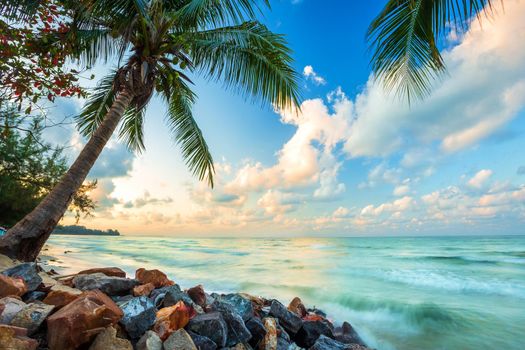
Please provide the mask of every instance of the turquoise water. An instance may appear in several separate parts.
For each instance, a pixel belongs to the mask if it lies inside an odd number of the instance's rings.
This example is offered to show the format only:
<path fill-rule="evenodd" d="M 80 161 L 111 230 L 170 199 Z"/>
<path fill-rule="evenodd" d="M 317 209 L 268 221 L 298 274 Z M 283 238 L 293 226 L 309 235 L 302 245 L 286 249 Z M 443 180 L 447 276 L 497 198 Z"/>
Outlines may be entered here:
<path fill-rule="evenodd" d="M 368 343 L 379 349 L 525 349 L 525 236 L 510 237 L 410 238 L 258 239 L 188 239 L 141 237 L 95 237 L 55 236 L 50 241 L 49 254 L 59 258 L 49 264 L 65 272 L 75 272 L 82 266 L 119 266 L 132 275 L 137 267 L 160 268 L 184 288 L 202 283 L 208 291 L 242 291 L 280 299 L 287 303 L 293 296 L 300 296 L 308 306 L 316 306 L 326 311 L 335 322 L 350 321 Z"/>

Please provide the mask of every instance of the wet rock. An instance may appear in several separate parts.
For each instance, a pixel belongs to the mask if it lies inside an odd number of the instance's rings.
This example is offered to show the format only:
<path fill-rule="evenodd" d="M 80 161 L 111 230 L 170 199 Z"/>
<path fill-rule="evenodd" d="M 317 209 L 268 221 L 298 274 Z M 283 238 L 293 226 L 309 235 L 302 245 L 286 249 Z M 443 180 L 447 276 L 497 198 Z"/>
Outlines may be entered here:
<path fill-rule="evenodd" d="M 166 291 L 163 299 L 163 305 L 164 307 L 168 307 L 176 304 L 181 301 L 182 301 L 187 304 L 185 305 L 190 305 L 190 306 L 195 304 L 191 298 L 185 293 L 181 290 L 179 286 L 175 284 L 175 285 L 169 287 L 164 291 Z"/>
<path fill-rule="evenodd" d="M 102 273 L 107 276 L 120 277 L 125 278 L 126 276 L 126 272 L 121 269 L 117 267 L 107 267 L 103 268 L 94 268 L 81 271 L 77 273 L 77 275 L 86 274 Z"/>
<path fill-rule="evenodd" d="M 105 329 L 105 330 L 98 334 L 93 343 L 89 348 L 89 350 L 133 350 L 133 347 L 129 340 L 125 339 L 117 338 L 117 331 L 114 327 L 109 327 Z"/>
<path fill-rule="evenodd" d="M 151 331 L 147 331 L 140 339 L 137 343 L 136 346 L 136 350 L 162 350 L 163 346 L 162 340 L 160 338 L 155 332 Z"/>
<path fill-rule="evenodd" d="M 131 300 L 134 298 L 132 295 L 126 295 L 122 296 L 111 296 L 111 298 L 117 305 L 122 304 Z"/>
<path fill-rule="evenodd" d="M 277 346 L 276 350 L 290 350 L 293 344 L 290 340 L 285 338 L 286 337 L 278 337 L 277 340 Z"/>
<path fill-rule="evenodd" d="M 321 335 L 315 343 L 309 350 L 366 350 L 367 348 L 357 344 L 345 344 L 338 341 L 325 336 L 326 335 Z"/>
<path fill-rule="evenodd" d="M 139 281 L 141 284 L 145 284 L 150 283 L 154 284 L 155 288 L 159 288 L 167 286 L 170 286 L 174 284 L 174 282 L 168 279 L 167 275 L 160 271 L 156 269 L 152 270 L 146 270 L 143 268 L 139 268 L 135 274 L 135 279 Z"/>
<path fill-rule="evenodd" d="M 251 333 L 252 337 L 249 342 L 252 347 L 256 348 L 263 339 L 266 334 L 266 330 L 262 321 L 262 320 L 257 317 L 253 317 L 245 323 L 246 326 L 250 333 Z"/>
<path fill-rule="evenodd" d="M 115 324 L 122 318 L 123 314 L 121 309 L 106 295 L 99 291 L 90 291 L 85 293 L 52 315 L 47 320 L 48 332 L 47 336 L 49 348 L 55 350 L 68 350 L 75 349 L 82 345 L 91 341 L 102 329 Z"/>
<path fill-rule="evenodd" d="M 180 302 L 172 306 L 160 309 L 156 315 L 156 321 L 153 330 L 159 335 L 162 340 L 166 340 L 173 332 L 181 328 L 184 328 L 189 322 L 191 317 L 195 316 L 194 310 L 186 305 L 182 300 Z"/>
<path fill-rule="evenodd" d="M 325 312 L 319 309 L 315 308 L 310 308 L 306 310 L 308 314 L 312 314 L 316 315 L 321 316 L 321 317 L 326 319 L 327 315 Z"/>
<path fill-rule="evenodd" d="M 247 321 L 254 316 L 254 312 L 252 302 L 248 299 L 239 294 L 232 293 L 232 294 L 221 295 L 221 296 L 217 298 L 219 300 L 230 305 L 234 310 L 236 312 L 242 317 L 243 321 Z"/>
<path fill-rule="evenodd" d="M 0 274 L 0 298 L 11 296 L 21 296 L 27 292 L 27 287 L 23 279 L 15 277 L 15 278 L 7 276 Z"/>
<path fill-rule="evenodd" d="M 220 312 L 209 312 L 211 313 L 202 314 L 195 316 L 189 323 L 187 327 L 191 331 L 195 333 L 206 337 L 210 339 L 220 348 L 224 347 L 226 343 L 228 332 L 227 326 Z"/>
<path fill-rule="evenodd" d="M 47 317 L 48 317 L 55 307 L 53 305 L 49 305 L 39 302 L 34 303 L 30 304 L 15 315 L 12 319 L 10 323 L 11 325 L 19 327 L 26 328 L 29 335 L 31 335 L 37 331 Z"/>
<path fill-rule="evenodd" d="M 39 344 L 36 340 L 27 337 L 27 330 L 23 328 L 5 325 L 0 324 L 0 349 L 11 350 L 36 350 Z"/>
<path fill-rule="evenodd" d="M 307 313 L 306 309 L 301 299 L 297 297 L 295 297 L 290 303 L 288 307 L 288 310 L 294 313 L 300 317 L 303 318 Z"/>
<path fill-rule="evenodd" d="M 133 288 L 133 295 L 137 297 L 138 296 L 149 296 L 151 292 L 155 289 L 155 287 L 153 283 L 148 283 L 146 284 L 140 285 Z"/>
<path fill-rule="evenodd" d="M 170 335 L 163 345 L 164 350 L 198 350 L 189 334 L 183 329 L 181 328 Z"/>
<path fill-rule="evenodd" d="M 95 273 L 93 274 L 76 276 L 73 280 L 73 285 L 77 288 L 84 291 L 97 289 L 108 295 L 121 295 L 129 293 L 133 287 L 139 284 L 137 280 L 119 277 L 107 276 L 102 273 Z"/>
<path fill-rule="evenodd" d="M 364 341 L 360 338 L 358 334 L 351 325 L 351 324 L 347 322 L 343 322 L 342 327 L 337 327 L 334 333 L 335 335 L 335 339 L 343 343 L 348 344 L 354 344 L 365 345 Z"/>
<path fill-rule="evenodd" d="M 83 293 L 78 289 L 59 284 L 52 286 L 50 291 L 44 299 L 43 302 L 50 305 L 54 305 L 58 307 L 62 307 L 70 303 Z"/>
<path fill-rule="evenodd" d="M 37 269 L 36 263 L 24 263 L 17 265 L 1 272 L 5 276 L 14 277 L 18 277 L 24 280 L 28 291 L 33 291 L 37 289 L 40 285 L 42 283 L 42 279 L 39 275 Z"/>
<path fill-rule="evenodd" d="M 187 290 L 187 293 L 189 297 L 193 300 L 193 302 L 202 307 L 206 306 L 206 295 L 204 291 L 204 289 L 202 285 L 198 285 L 196 286 L 191 288 Z"/>
<path fill-rule="evenodd" d="M 200 335 L 190 331 L 188 331 L 188 333 L 191 337 L 197 349 L 202 350 L 216 350 L 217 348 L 217 344 L 207 337 L 205 336 Z"/>
<path fill-rule="evenodd" d="M 27 307 L 27 304 L 20 300 L 16 298 L 10 297 L 5 297 L 0 300 L 0 324 L 9 324 L 16 314 L 18 313 L 26 307 Z"/>
<path fill-rule="evenodd" d="M 289 332 L 293 334 L 297 333 L 302 326 L 302 322 L 301 318 L 294 313 L 290 311 L 282 304 L 276 300 L 272 300 L 271 305 L 270 311 L 270 315 L 278 319 L 280 324 Z"/>
<path fill-rule="evenodd" d="M 266 334 L 260 344 L 259 349 L 262 350 L 273 350 L 277 349 L 278 342 L 277 333 L 277 323 L 276 319 L 269 317 L 263 319 L 263 323 L 266 330 Z"/>
<path fill-rule="evenodd" d="M 131 299 L 131 300 L 119 305 L 123 313 L 123 316 L 120 322 L 131 339 L 138 339 L 155 323 L 156 315 L 156 309 L 154 304 L 149 298 L 142 296 Z"/>
<path fill-rule="evenodd" d="M 296 335 L 295 338 L 296 343 L 301 347 L 306 348 L 312 347 L 320 336 L 323 335 L 330 338 L 334 338 L 334 335 L 329 325 L 324 321 L 304 321 L 302 326 Z"/>
<path fill-rule="evenodd" d="M 227 326 L 227 335 L 226 346 L 230 347 L 235 345 L 235 344 L 247 342 L 251 338 L 251 334 L 245 325 L 242 318 L 231 305 L 227 303 L 222 301 L 224 299 L 217 299 L 211 306 L 211 310 L 217 311 L 221 313 L 225 322 Z"/>

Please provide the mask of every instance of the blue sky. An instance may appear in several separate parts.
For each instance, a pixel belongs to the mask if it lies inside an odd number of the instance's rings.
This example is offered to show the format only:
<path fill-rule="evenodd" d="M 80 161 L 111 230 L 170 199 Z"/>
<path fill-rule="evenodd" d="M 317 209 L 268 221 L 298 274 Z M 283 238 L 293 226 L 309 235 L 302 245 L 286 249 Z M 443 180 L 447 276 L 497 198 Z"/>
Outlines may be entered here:
<path fill-rule="evenodd" d="M 302 89 L 304 101 L 301 115 L 285 112 L 277 113 L 271 107 L 247 102 L 216 84 L 196 78 L 196 89 L 199 99 L 194 111 L 217 163 L 217 186 L 213 191 L 189 175 L 163 123 L 164 110 L 161 101 L 154 99 L 148 108 L 146 130 L 146 153 L 139 155 L 129 154 L 117 140 L 112 141 L 89 176 L 99 179 L 99 188 L 92 194 L 100 204 L 95 217 L 84 221 L 86 225 L 101 228 L 116 228 L 127 234 L 208 235 L 255 235 L 278 236 L 316 235 L 521 234 L 525 218 L 525 44 L 525 25 L 522 20 L 525 1 L 512 0 L 506 1 L 506 9 L 480 27 L 474 23 L 467 33 L 452 33 L 442 42 L 449 75 L 439 82 L 428 99 L 410 107 L 382 90 L 371 77 L 365 34 L 369 23 L 385 2 L 340 1 L 331 3 L 311 0 L 293 1 L 272 2 L 273 11 L 264 11 L 261 20 L 274 31 L 285 34 L 294 52 L 295 68 L 303 74 Z M 74 114 L 80 109 L 81 101 L 62 101 L 59 113 Z M 49 136 L 56 140 L 70 137 L 76 151 L 84 141 L 75 133 L 70 136 L 61 131 Z M 94 71 L 99 78 L 108 67 L 100 65 Z"/>

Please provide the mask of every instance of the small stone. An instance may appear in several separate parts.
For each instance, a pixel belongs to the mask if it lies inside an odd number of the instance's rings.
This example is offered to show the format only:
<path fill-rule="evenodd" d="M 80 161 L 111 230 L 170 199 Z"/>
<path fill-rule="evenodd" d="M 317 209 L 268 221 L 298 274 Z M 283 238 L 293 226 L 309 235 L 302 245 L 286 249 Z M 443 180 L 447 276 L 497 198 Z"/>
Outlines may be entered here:
<path fill-rule="evenodd" d="M 228 304 L 232 306 L 233 308 L 242 318 L 245 321 L 249 320 L 254 314 L 252 302 L 248 299 L 239 294 L 231 293 L 233 294 L 229 294 L 223 295 L 218 298 L 219 300 Z"/>
<path fill-rule="evenodd" d="M 190 298 L 198 305 L 202 307 L 206 306 L 206 293 L 205 295 L 204 289 L 202 285 L 198 285 L 196 286 L 191 288 L 187 290 L 187 293 Z"/>
<path fill-rule="evenodd" d="M 133 350 L 133 347 L 130 341 L 126 339 L 117 338 L 117 331 L 114 327 L 109 327 L 105 329 L 105 330 L 98 334 L 93 343 L 89 348 L 89 350 Z"/>
<path fill-rule="evenodd" d="M 276 319 L 269 317 L 263 319 L 263 323 L 266 330 L 266 333 L 261 343 L 260 344 L 259 349 L 264 350 L 276 350 L 278 345 L 277 332 L 277 323 Z"/>
<path fill-rule="evenodd" d="M 252 347 L 256 348 L 263 339 L 266 334 L 266 330 L 262 321 L 257 317 L 253 317 L 245 323 L 247 328 L 251 334 L 253 336 L 252 337 L 249 342 Z"/>
<path fill-rule="evenodd" d="M 138 283 L 136 280 L 119 277 L 107 276 L 102 273 L 96 273 L 92 274 L 75 276 L 73 280 L 73 285 L 77 288 L 84 291 L 97 289 L 108 295 L 121 295 L 129 293 Z"/>
<path fill-rule="evenodd" d="M 21 296 L 27 292 L 27 286 L 22 278 L 15 277 L 15 278 L 7 276 L 0 274 L 0 298 L 11 296 Z"/>
<path fill-rule="evenodd" d="M 146 284 L 140 285 L 133 288 L 133 295 L 137 297 L 138 296 L 149 296 L 151 292 L 155 289 L 155 287 L 153 283 L 148 283 Z"/>
<path fill-rule="evenodd" d="M 297 344 L 301 347 L 308 348 L 312 347 L 320 336 L 323 335 L 330 338 L 335 338 L 332 330 L 326 321 L 304 321 L 303 325 L 296 335 L 295 340 Z"/>
<path fill-rule="evenodd" d="M 36 350 L 39 344 L 36 340 L 27 337 L 26 334 L 27 330 L 17 327 L 0 324 L 0 349 L 11 350 Z"/>
<path fill-rule="evenodd" d="M 193 332 L 206 337 L 212 340 L 219 348 L 223 348 L 226 343 L 228 332 L 227 326 L 220 312 L 211 312 L 209 313 L 201 314 L 194 317 L 189 323 L 187 329 Z"/>
<path fill-rule="evenodd" d="M 145 270 L 144 268 L 140 268 L 136 270 L 135 279 L 139 281 L 141 284 L 154 283 L 155 288 L 159 288 L 167 286 L 170 286 L 174 284 L 174 282 L 168 279 L 167 275 L 160 271 L 156 269 L 150 270 Z"/>
<path fill-rule="evenodd" d="M 123 316 L 119 323 L 121 323 L 131 339 L 138 339 L 155 323 L 156 315 L 156 309 L 154 303 L 148 298 L 144 296 L 134 298 L 120 305 L 119 306 L 123 312 Z"/>
<path fill-rule="evenodd" d="M 301 328 L 302 324 L 301 318 L 294 313 L 286 309 L 283 304 L 276 300 L 272 300 L 270 311 L 270 315 L 278 319 L 280 324 L 289 332 L 293 334 L 297 333 L 297 331 Z"/>
<path fill-rule="evenodd" d="M 147 331 L 140 339 L 137 343 L 136 346 L 136 350 L 162 350 L 163 345 L 162 341 L 158 335 L 153 331 Z"/>
<path fill-rule="evenodd" d="M 297 297 L 295 297 L 290 303 L 288 307 L 288 310 L 294 313 L 300 317 L 303 318 L 307 313 L 306 309 L 301 299 Z"/>
<path fill-rule="evenodd" d="M 78 289 L 70 287 L 61 284 L 57 284 L 52 286 L 50 291 L 44 299 L 43 302 L 50 305 L 54 305 L 58 307 L 62 307 L 70 303 L 80 296 L 83 292 Z"/>
<path fill-rule="evenodd" d="M 2 271 L 1 274 L 11 277 L 18 277 L 23 279 L 27 287 L 27 291 L 33 291 L 37 289 L 40 285 L 42 283 L 42 279 L 39 275 L 37 269 L 36 263 L 32 262 L 33 263 L 23 263 Z"/>
<path fill-rule="evenodd" d="M 159 336 L 163 340 L 167 339 L 173 332 L 177 330 L 186 326 L 190 320 L 195 314 L 192 308 L 187 306 L 182 300 L 180 302 L 172 306 L 160 309 L 156 315 L 156 321 L 153 329 Z"/>
<path fill-rule="evenodd" d="M 2 310 L 0 313 L 0 324 L 9 324 L 16 314 L 18 313 L 26 307 L 27 307 L 27 304 L 20 300 L 16 298 L 10 297 L 5 297 L 0 300 L 0 310 Z"/>
<path fill-rule="evenodd" d="M 228 347 L 234 346 L 235 344 L 247 342 L 252 336 L 250 332 L 246 327 L 241 317 L 234 309 L 231 305 L 224 302 L 220 299 L 215 301 L 211 306 L 212 310 L 217 311 L 221 313 L 227 326 L 228 331 L 226 345 Z"/>
<path fill-rule="evenodd" d="M 125 278 L 126 276 L 126 272 L 121 269 L 117 267 L 106 267 L 102 268 L 94 268 L 81 271 L 77 273 L 77 275 L 86 274 L 102 273 L 107 276 L 120 277 Z"/>
<path fill-rule="evenodd" d="M 181 328 L 170 335 L 168 339 L 164 342 L 163 346 L 164 350 L 198 350 L 189 334 L 183 329 Z"/>
<path fill-rule="evenodd" d="M 12 319 L 10 323 L 11 325 L 27 329 L 28 334 L 31 335 L 37 331 L 47 317 L 48 317 L 55 307 L 51 305 L 49 305 L 39 302 L 34 303 L 30 304 L 15 315 Z"/>
<path fill-rule="evenodd" d="M 196 347 L 200 350 L 216 350 L 217 348 L 217 344 L 207 337 L 200 335 L 190 331 L 188 331 L 188 333 L 191 337 Z"/>

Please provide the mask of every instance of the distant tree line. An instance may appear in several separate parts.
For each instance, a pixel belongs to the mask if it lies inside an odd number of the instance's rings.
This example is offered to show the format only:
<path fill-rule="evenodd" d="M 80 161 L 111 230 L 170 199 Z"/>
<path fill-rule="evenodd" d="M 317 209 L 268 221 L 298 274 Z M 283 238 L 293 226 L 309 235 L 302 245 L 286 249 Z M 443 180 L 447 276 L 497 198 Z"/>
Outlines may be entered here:
<path fill-rule="evenodd" d="M 90 229 L 85 227 L 86 226 L 74 225 L 66 226 L 58 225 L 53 232 L 53 234 L 57 234 L 80 235 L 91 235 L 114 236 L 120 236 L 120 231 L 111 229 L 105 230 Z"/>

